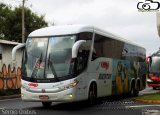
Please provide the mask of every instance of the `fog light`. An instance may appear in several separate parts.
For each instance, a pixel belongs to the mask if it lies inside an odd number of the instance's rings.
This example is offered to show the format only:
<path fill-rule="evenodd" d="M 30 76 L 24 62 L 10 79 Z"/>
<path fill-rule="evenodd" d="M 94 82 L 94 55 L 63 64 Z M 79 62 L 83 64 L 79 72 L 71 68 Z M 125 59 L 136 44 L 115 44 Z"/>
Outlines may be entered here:
<path fill-rule="evenodd" d="M 24 97 L 24 94 L 21 94 L 21 97 Z"/>
<path fill-rule="evenodd" d="M 72 94 L 68 94 L 68 97 L 72 98 L 74 96 Z"/>

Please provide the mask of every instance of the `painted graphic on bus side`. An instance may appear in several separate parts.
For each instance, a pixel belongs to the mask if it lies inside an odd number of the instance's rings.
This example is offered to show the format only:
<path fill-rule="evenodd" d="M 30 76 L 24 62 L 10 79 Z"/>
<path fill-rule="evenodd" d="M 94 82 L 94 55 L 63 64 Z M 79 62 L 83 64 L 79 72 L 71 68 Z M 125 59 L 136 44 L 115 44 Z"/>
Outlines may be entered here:
<path fill-rule="evenodd" d="M 112 93 L 114 94 L 118 94 L 127 93 L 129 89 L 129 83 L 130 77 L 129 73 L 130 69 L 130 65 L 129 61 L 119 60 L 113 60 L 113 65 L 112 80 Z"/>

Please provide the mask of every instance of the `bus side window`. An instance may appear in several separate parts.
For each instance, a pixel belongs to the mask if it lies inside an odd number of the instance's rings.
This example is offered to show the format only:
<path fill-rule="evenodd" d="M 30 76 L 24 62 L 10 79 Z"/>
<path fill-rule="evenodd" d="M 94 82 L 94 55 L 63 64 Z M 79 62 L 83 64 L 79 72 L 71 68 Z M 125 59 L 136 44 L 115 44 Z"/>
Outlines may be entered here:
<path fill-rule="evenodd" d="M 152 57 L 149 57 L 148 70 L 148 74 L 150 72 L 152 63 Z"/>
<path fill-rule="evenodd" d="M 84 70 L 87 66 L 89 54 L 89 51 L 87 50 L 88 51 L 84 51 Z"/>
<path fill-rule="evenodd" d="M 88 60 L 89 52 L 90 51 L 83 50 L 78 52 L 77 61 L 77 65 L 76 69 L 77 67 L 76 71 L 77 69 L 77 74 L 81 73 L 82 71 L 86 69 Z"/>
<path fill-rule="evenodd" d="M 77 61 L 77 71 L 78 73 L 81 72 L 81 71 L 83 67 L 83 61 L 82 52 L 80 52 L 82 51 L 78 52 Z"/>
<path fill-rule="evenodd" d="M 97 54 L 94 52 L 92 53 L 92 57 L 91 61 L 92 61 L 98 58 Z"/>

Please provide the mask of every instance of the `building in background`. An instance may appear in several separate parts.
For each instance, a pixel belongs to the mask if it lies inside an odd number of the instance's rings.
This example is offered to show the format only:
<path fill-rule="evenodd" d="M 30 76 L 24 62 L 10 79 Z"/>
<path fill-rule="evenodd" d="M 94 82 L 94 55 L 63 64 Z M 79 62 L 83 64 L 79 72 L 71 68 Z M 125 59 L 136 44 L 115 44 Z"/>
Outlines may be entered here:
<path fill-rule="evenodd" d="M 16 64 L 17 62 L 16 68 L 13 69 L 11 64 L 12 64 L 12 50 L 15 46 L 19 44 L 20 43 L 4 40 L 0 40 L 0 91 L 6 90 L 7 92 L 9 88 L 10 89 L 20 89 L 21 85 L 21 69 L 22 54 L 22 50 L 17 50 L 16 57 Z"/>
<path fill-rule="evenodd" d="M 0 67 L 1 69 L 4 63 L 7 67 L 9 64 L 12 64 L 12 50 L 15 46 L 19 44 L 18 42 L 14 42 L 5 40 L 0 40 Z M 21 67 L 22 55 L 22 50 L 18 50 L 17 52 L 17 56 L 15 57 L 17 57 L 16 62 L 17 60 L 17 66 L 20 67 Z"/>

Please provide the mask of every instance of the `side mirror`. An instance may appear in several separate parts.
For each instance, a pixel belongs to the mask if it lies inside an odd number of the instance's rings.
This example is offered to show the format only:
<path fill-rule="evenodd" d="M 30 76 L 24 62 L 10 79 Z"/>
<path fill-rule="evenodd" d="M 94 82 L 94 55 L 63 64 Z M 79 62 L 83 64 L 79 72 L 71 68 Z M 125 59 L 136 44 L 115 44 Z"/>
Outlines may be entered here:
<path fill-rule="evenodd" d="M 25 44 L 20 44 L 16 46 L 12 49 L 12 68 L 16 67 L 17 64 L 16 59 L 16 51 L 21 48 L 25 46 Z"/>
<path fill-rule="evenodd" d="M 72 58 L 76 58 L 78 53 L 79 48 L 82 44 L 86 43 L 86 40 L 80 40 L 76 42 L 75 42 L 72 48 Z"/>

